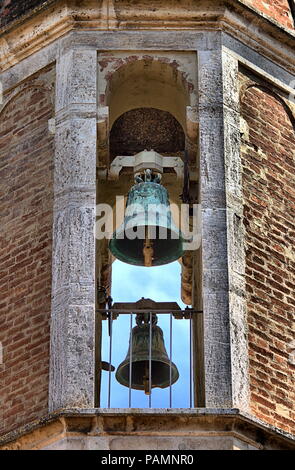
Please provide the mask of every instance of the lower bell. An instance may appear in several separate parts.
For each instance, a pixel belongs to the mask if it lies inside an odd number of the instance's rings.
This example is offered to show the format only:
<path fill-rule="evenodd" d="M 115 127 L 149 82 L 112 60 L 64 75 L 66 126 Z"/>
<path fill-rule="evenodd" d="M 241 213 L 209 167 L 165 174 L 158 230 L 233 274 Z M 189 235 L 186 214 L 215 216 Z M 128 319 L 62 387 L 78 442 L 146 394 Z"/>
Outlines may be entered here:
<path fill-rule="evenodd" d="M 161 388 L 169 387 L 170 383 L 170 366 L 171 368 L 171 385 L 175 383 L 179 377 L 179 373 L 176 366 L 168 357 L 164 343 L 163 332 L 161 328 L 154 324 L 151 327 L 152 332 L 151 351 L 151 361 L 149 360 L 150 342 L 150 325 L 146 323 L 139 324 L 132 329 L 131 341 L 132 341 L 132 349 L 130 343 L 125 360 L 118 366 L 116 373 L 116 378 L 119 383 L 127 387 L 137 390 L 142 390 L 149 395 L 149 390 L 156 387 Z M 151 364 L 151 386 L 149 383 L 150 369 Z M 130 366 L 131 368 L 131 384 L 130 381 Z M 130 357 L 131 348 L 132 350 L 132 357 Z"/>

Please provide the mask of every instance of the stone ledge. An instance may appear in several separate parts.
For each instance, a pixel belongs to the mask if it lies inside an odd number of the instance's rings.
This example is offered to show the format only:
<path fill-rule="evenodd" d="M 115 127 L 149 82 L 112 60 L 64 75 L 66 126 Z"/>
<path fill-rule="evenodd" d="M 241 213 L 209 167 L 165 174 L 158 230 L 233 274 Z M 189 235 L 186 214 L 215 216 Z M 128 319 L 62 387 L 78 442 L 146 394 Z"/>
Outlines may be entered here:
<path fill-rule="evenodd" d="M 59 410 L 44 417 L 17 430 L 0 437 L 0 450 L 49 449 L 120 449 L 124 449 L 126 444 L 132 449 L 138 448 L 139 442 L 141 446 L 146 446 L 146 450 L 151 450 L 159 447 L 164 450 L 166 445 L 170 448 L 180 449 L 184 447 L 190 449 L 262 449 L 295 450 L 295 437 L 274 427 L 263 423 L 252 416 L 241 412 L 237 409 L 208 409 L 204 408 L 190 409 L 99 409 L 77 409 Z"/>
<path fill-rule="evenodd" d="M 17 14 L 9 20 L 3 22 L 3 23 L 0 27 L 0 33 L 8 30 L 12 28 L 25 22 L 29 18 L 36 15 L 41 11 L 46 9 L 53 4 L 61 1 L 59 0 L 39 0 L 34 2 L 32 7 L 28 6 L 26 9 L 19 7 L 19 14 Z M 245 10 L 256 14 L 256 16 L 260 16 L 268 23 L 275 26 L 281 30 L 289 34 L 294 35 L 294 28 L 289 28 L 281 23 L 275 19 L 267 15 L 255 7 L 244 0 L 236 0 L 238 7 L 241 6 L 246 9 Z M 101 1 L 101 4 L 97 3 L 98 10 L 103 10 L 103 5 Z M 107 18 L 104 11 L 104 16 L 105 20 L 114 18 L 111 15 L 113 14 L 109 13 L 110 18 Z M 227 2 L 231 3 L 230 0 L 227 0 Z M 83 15 L 84 19 L 87 16 Z M 120 2 L 123 4 L 125 2 Z M 85 5 L 82 7 L 85 8 Z"/>
<path fill-rule="evenodd" d="M 284 55 L 284 50 L 277 45 L 283 44 L 290 48 L 294 47 L 294 32 L 273 21 L 249 6 L 242 0 L 206 1 L 198 2 L 197 6 L 187 6 L 184 1 L 179 3 L 173 10 L 169 11 L 169 19 L 166 14 L 169 7 L 169 0 L 162 0 L 152 14 L 150 8 L 136 8 L 136 13 L 130 4 L 123 0 L 119 0 L 114 8 L 106 10 L 103 2 L 99 3 L 89 0 L 89 6 L 80 6 L 73 1 L 57 0 L 48 0 L 41 5 L 5 27 L 0 28 L 0 47 L 2 51 L 0 64 L 4 70 L 19 62 L 35 52 L 45 47 L 72 30 L 85 30 L 117 32 L 128 31 L 138 32 L 146 30 L 164 31 L 171 30 L 199 31 L 203 28 L 214 30 L 222 30 L 242 40 L 245 44 L 250 43 L 269 54 L 271 59 L 280 62 L 287 68 L 292 61 L 291 52 Z"/>

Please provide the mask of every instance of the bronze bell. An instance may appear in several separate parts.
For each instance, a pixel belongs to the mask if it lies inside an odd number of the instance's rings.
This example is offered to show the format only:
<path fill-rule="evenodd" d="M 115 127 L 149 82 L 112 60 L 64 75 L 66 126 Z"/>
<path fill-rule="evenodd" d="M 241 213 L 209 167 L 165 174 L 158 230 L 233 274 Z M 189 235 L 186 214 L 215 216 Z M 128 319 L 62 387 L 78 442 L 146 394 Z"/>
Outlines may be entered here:
<path fill-rule="evenodd" d="M 173 222 L 170 207 L 169 199 L 167 190 L 160 183 L 160 176 L 152 174 L 151 170 L 146 170 L 143 178 L 138 176 L 136 177 L 137 184 L 132 187 L 128 194 L 124 222 L 114 233 L 109 245 L 110 250 L 116 258 L 131 265 L 144 266 L 157 266 L 173 262 L 183 256 L 183 238 L 180 231 Z"/>
<path fill-rule="evenodd" d="M 149 395 L 149 390 L 156 387 L 165 388 L 170 385 L 170 361 L 165 348 L 162 329 L 156 325 L 157 317 L 153 313 L 153 320 L 151 329 L 145 314 L 137 315 L 136 321 L 137 325 L 132 330 L 131 340 L 132 342 L 132 360 L 130 357 L 131 346 L 129 343 L 129 348 L 125 359 L 118 367 L 116 373 L 116 378 L 119 383 L 127 387 L 137 390 L 142 390 Z M 175 383 L 179 377 L 179 373 L 175 364 L 171 361 L 171 385 Z M 151 387 L 149 383 L 149 369 L 150 363 L 149 359 L 150 345 L 150 328 L 152 331 L 151 354 Z M 131 383 L 129 383 L 130 379 L 130 368 L 131 364 Z"/>

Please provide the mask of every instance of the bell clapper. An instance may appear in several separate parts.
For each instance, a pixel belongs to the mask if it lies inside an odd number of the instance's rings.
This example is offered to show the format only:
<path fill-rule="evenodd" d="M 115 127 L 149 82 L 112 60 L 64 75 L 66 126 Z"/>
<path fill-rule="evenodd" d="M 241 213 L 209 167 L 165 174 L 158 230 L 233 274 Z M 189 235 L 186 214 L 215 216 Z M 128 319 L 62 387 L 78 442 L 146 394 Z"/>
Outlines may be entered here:
<path fill-rule="evenodd" d="M 151 267 L 153 264 L 153 256 L 154 252 L 153 248 L 153 244 L 152 240 L 149 239 L 148 234 L 148 227 L 146 227 L 145 239 L 143 249 L 144 262 L 144 266 L 149 267 Z"/>
<path fill-rule="evenodd" d="M 147 360 L 145 363 L 145 372 L 143 378 L 144 393 L 149 396 L 151 394 L 149 382 L 149 364 Z"/>

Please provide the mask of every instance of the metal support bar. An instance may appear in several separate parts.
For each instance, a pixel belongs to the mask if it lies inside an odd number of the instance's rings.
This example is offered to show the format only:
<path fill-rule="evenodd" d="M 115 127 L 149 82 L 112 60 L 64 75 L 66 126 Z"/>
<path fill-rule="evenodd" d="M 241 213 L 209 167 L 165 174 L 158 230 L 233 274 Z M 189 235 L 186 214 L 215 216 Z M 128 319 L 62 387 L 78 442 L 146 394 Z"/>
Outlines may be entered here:
<path fill-rule="evenodd" d="M 105 320 L 109 318 L 108 314 L 112 313 L 112 318 L 113 320 L 117 319 L 118 315 L 127 314 L 147 313 L 147 314 L 151 313 L 162 314 L 172 314 L 175 319 L 190 319 L 190 314 L 198 314 L 203 313 L 203 311 L 192 309 L 177 310 L 161 309 L 141 309 L 137 311 L 133 309 L 96 309 L 96 313 L 105 314 L 102 319 Z"/>
<path fill-rule="evenodd" d="M 170 316 L 170 345 L 169 343 L 170 348 L 170 352 L 169 356 L 170 356 L 169 375 L 169 407 L 172 408 L 172 318 L 173 318 L 171 313 Z"/>
<path fill-rule="evenodd" d="M 111 367 L 112 359 L 112 332 L 113 334 L 112 325 L 112 312 L 110 312 L 109 323 L 109 334 L 110 338 L 109 343 L 109 363 L 108 382 L 108 408 L 112 407 L 111 406 L 111 379 L 112 365 Z"/>
<path fill-rule="evenodd" d="M 152 406 L 152 400 L 151 402 L 152 396 L 152 313 L 150 313 L 149 324 L 150 322 L 149 329 L 149 408 L 153 407 Z"/>
<path fill-rule="evenodd" d="M 132 390 L 131 386 L 132 382 L 132 361 L 133 347 L 133 343 L 132 339 L 133 339 L 132 335 L 133 321 L 133 314 L 131 314 L 130 317 L 130 355 L 129 374 L 129 408 L 131 408 L 131 398 Z"/>
<path fill-rule="evenodd" d="M 190 408 L 192 408 L 192 359 L 193 361 L 192 352 L 192 317 L 190 314 L 189 322 L 190 320 L 189 329 L 189 344 L 190 368 L 189 372 L 190 376 L 189 383 L 190 391 L 189 389 L 190 403 Z"/>

